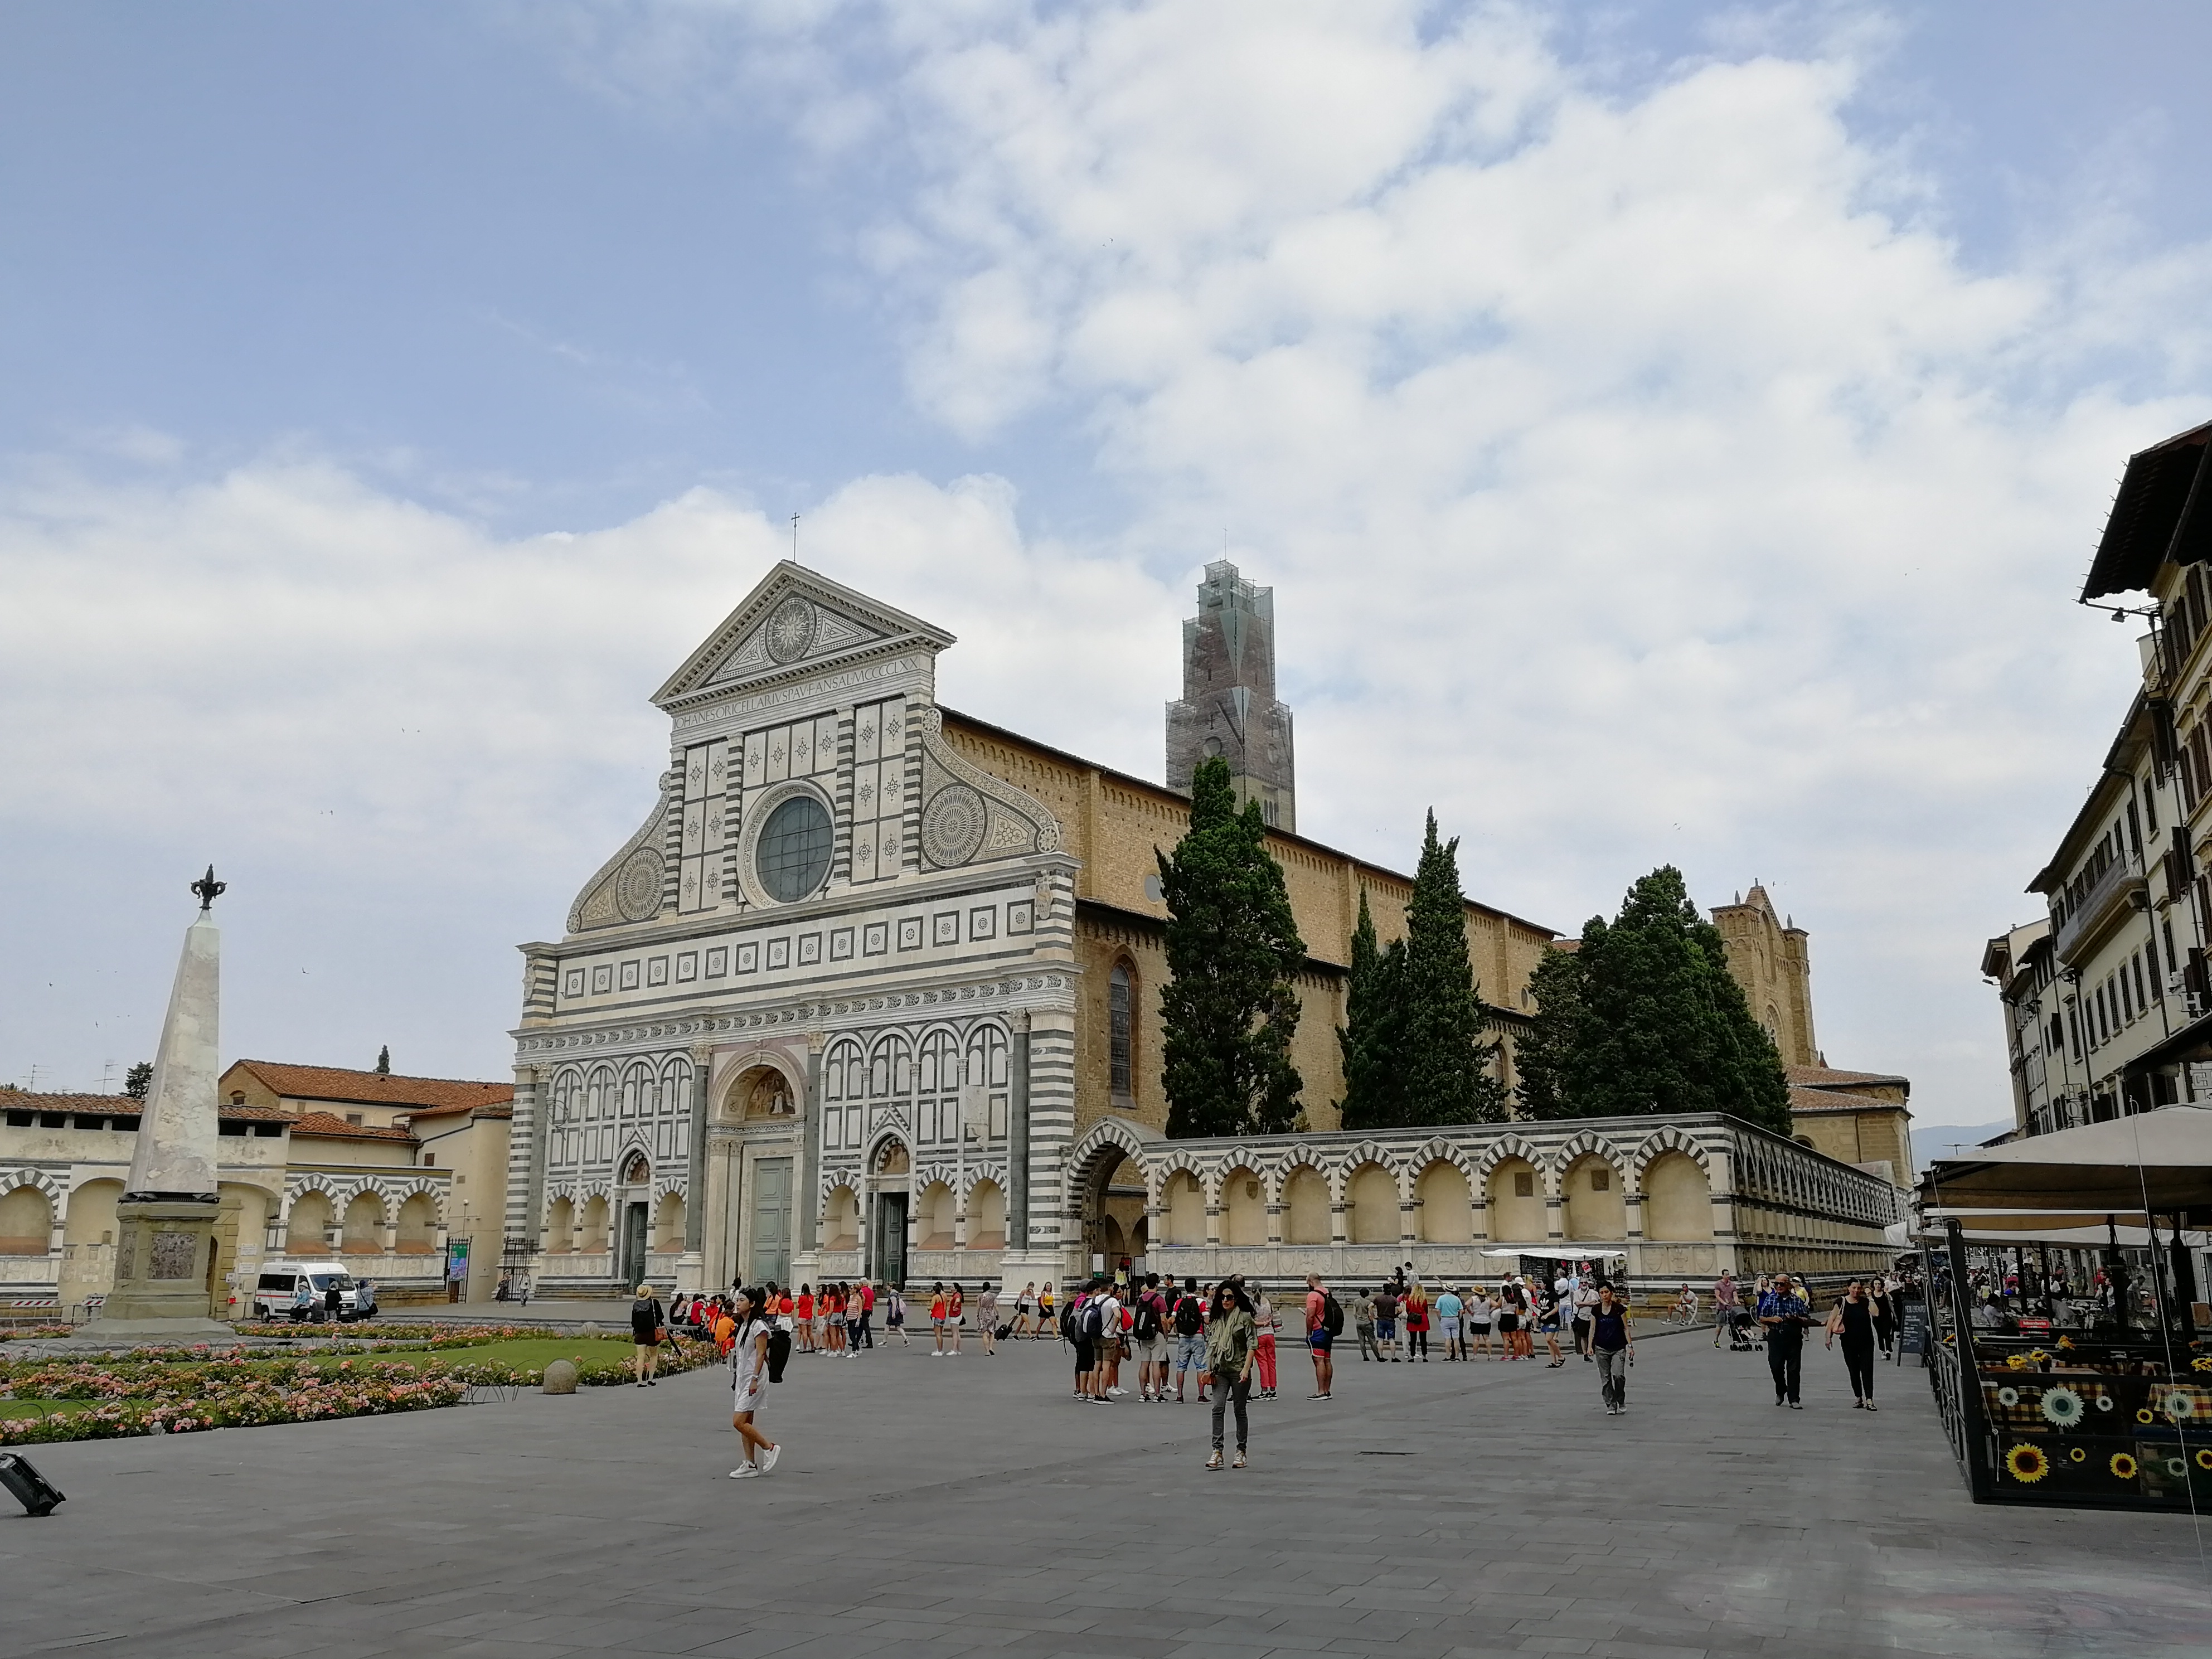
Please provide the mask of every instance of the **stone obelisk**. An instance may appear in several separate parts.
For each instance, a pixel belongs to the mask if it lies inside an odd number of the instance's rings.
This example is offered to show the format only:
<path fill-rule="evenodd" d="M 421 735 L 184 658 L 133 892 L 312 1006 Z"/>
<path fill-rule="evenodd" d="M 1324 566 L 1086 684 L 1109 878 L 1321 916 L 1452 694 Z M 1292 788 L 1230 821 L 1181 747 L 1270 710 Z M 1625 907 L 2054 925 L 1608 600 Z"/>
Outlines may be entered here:
<path fill-rule="evenodd" d="M 114 1285 L 100 1317 L 78 1333 L 89 1340 L 191 1340 L 235 1336 L 230 1328 L 212 1319 L 218 1210 L 219 932 L 212 921 L 211 903 L 224 889 L 210 868 L 191 889 L 202 900 L 200 915 L 187 930 L 124 1194 L 117 1205 L 118 1239 Z"/>

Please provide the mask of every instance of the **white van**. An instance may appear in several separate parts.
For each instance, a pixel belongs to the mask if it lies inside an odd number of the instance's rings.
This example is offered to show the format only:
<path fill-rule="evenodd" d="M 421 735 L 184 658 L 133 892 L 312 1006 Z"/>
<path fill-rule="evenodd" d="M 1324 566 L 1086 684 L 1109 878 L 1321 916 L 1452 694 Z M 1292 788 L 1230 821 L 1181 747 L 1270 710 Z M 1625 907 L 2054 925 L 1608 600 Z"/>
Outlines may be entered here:
<path fill-rule="evenodd" d="M 340 1321 L 372 1316 L 376 1310 L 373 1297 L 365 1297 L 343 1263 L 334 1260 L 264 1261 L 253 1294 L 253 1315 L 259 1320 L 283 1320 L 295 1317 L 295 1297 L 301 1282 L 307 1284 L 313 1304 L 305 1317 L 317 1321 L 326 1319 L 327 1292 L 334 1287 L 340 1292 Z"/>

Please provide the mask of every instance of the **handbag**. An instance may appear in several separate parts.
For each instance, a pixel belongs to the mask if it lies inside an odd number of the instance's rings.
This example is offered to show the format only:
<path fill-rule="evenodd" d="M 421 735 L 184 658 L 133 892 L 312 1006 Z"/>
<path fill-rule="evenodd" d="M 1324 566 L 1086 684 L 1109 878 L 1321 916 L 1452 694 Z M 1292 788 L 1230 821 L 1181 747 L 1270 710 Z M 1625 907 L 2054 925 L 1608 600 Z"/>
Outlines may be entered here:
<path fill-rule="evenodd" d="M 665 1324 L 655 1328 L 654 1339 L 656 1345 L 666 1343 L 669 1338 L 669 1329 Z"/>

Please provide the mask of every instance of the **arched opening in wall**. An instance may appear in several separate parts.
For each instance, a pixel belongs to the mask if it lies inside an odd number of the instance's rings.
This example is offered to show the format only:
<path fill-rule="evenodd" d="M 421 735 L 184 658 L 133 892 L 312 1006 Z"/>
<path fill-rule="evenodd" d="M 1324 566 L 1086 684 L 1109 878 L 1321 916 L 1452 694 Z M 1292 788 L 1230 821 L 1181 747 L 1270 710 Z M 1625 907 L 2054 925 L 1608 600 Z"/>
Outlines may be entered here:
<path fill-rule="evenodd" d="M 24 1184 L 0 1195 L 0 1255 L 47 1255 L 51 1244 L 52 1206 L 43 1190 Z"/>
<path fill-rule="evenodd" d="M 1162 1203 L 1165 1215 L 1166 1243 L 1175 1246 L 1202 1246 L 1206 1242 L 1206 1202 L 1203 1187 L 1197 1176 L 1188 1170 L 1176 1170 L 1168 1176 L 1163 1188 Z"/>
<path fill-rule="evenodd" d="M 1267 1218 L 1264 1182 L 1256 1171 L 1242 1167 L 1229 1170 L 1222 1181 L 1222 1237 L 1224 1243 L 1241 1247 L 1264 1246 L 1267 1242 Z"/>
<path fill-rule="evenodd" d="M 115 1206 L 124 1189 L 120 1181 L 103 1180 L 78 1184 L 70 1193 L 64 1222 L 65 1250 L 80 1246 L 112 1246 L 115 1241 Z"/>
<path fill-rule="evenodd" d="M 1006 1244 L 1006 1208 L 1005 1194 L 994 1181 L 981 1178 L 972 1186 L 968 1207 L 967 1245 L 970 1249 L 1002 1250 Z"/>
<path fill-rule="evenodd" d="M 649 1164 L 642 1153 L 633 1153 L 624 1163 L 621 1181 L 625 1186 L 640 1187 L 650 1185 L 651 1173 Z"/>
<path fill-rule="evenodd" d="M 1713 1239 L 1711 1185 L 1705 1172 L 1692 1158 L 1678 1151 L 1670 1151 L 1652 1160 L 1644 1174 L 1643 1232 L 1648 1240 L 1671 1242 L 1705 1242 Z"/>
<path fill-rule="evenodd" d="M 584 1204 L 576 1249 L 581 1254 L 602 1254 L 610 1249 L 610 1213 L 607 1200 L 603 1195 L 592 1195 Z"/>
<path fill-rule="evenodd" d="M 382 1254 L 385 1206 L 381 1197 L 371 1191 L 356 1194 L 348 1204 L 344 1214 L 341 1250 L 345 1255 Z"/>
<path fill-rule="evenodd" d="M 1371 1162 L 1355 1170 L 1346 1186 L 1346 1241 L 1355 1243 L 1396 1245 L 1400 1241 L 1400 1212 L 1396 1182 L 1389 1170 Z"/>
<path fill-rule="evenodd" d="M 1312 1166 L 1301 1165 L 1291 1170 L 1285 1179 L 1283 1190 L 1284 1239 L 1288 1243 L 1327 1244 L 1332 1242 L 1330 1196 L 1326 1178 Z"/>
<path fill-rule="evenodd" d="M 684 1199 L 680 1194 L 672 1192 L 662 1195 L 657 1204 L 654 1218 L 654 1252 L 665 1254 L 679 1253 L 684 1249 L 686 1227 Z"/>
<path fill-rule="evenodd" d="M 550 1254 L 568 1254 L 575 1249 L 574 1225 L 575 1218 L 574 1206 L 571 1200 L 564 1196 L 555 1199 L 548 1207 L 545 1250 Z"/>
<path fill-rule="evenodd" d="M 857 1250 L 860 1242 L 860 1212 L 859 1197 L 851 1187 L 842 1184 L 831 1189 L 826 1200 L 822 1223 L 822 1249 L 831 1251 Z"/>
<path fill-rule="evenodd" d="M 331 1206 L 328 1196 L 319 1190 L 311 1190 L 297 1195 L 289 1211 L 285 1249 L 293 1257 L 315 1257 L 327 1255 L 331 1248 L 327 1237 L 331 1222 Z"/>
<path fill-rule="evenodd" d="M 437 1212 L 434 1200 L 426 1192 L 410 1194 L 400 1206 L 397 1224 L 397 1253 L 406 1255 L 428 1255 L 436 1253 Z"/>
<path fill-rule="evenodd" d="M 1516 1156 L 1501 1160 L 1488 1178 L 1486 1199 L 1490 1220 L 1489 1237 L 1495 1243 L 1540 1243 L 1548 1237 L 1542 1182 L 1532 1164 Z"/>
<path fill-rule="evenodd" d="M 1117 1147 L 1109 1146 L 1102 1149 L 1081 1180 L 1079 1190 L 1086 1272 L 1102 1257 L 1105 1272 L 1111 1274 L 1125 1258 L 1134 1259 L 1141 1255 L 1145 1247 L 1144 1221 L 1146 1191 L 1141 1166 Z"/>
<path fill-rule="evenodd" d="M 1567 1172 L 1562 1184 L 1562 1231 L 1568 1239 L 1611 1242 L 1626 1239 L 1626 1224 L 1624 1185 L 1619 1171 L 1601 1155 L 1591 1153 L 1577 1161 Z"/>
<path fill-rule="evenodd" d="M 1418 1231 L 1422 1243 L 1437 1244 L 1465 1244 L 1473 1242 L 1473 1211 L 1470 1188 L 1463 1173 L 1449 1161 L 1437 1160 L 1423 1170 L 1416 1184 Z"/>
<path fill-rule="evenodd" d="M 955 1246 L 957 1201 L 951 1188 L 942 1181 L 932 1182 L 919 1194 L 918 1247 L 924 1249 L 951 1249 Z"/>

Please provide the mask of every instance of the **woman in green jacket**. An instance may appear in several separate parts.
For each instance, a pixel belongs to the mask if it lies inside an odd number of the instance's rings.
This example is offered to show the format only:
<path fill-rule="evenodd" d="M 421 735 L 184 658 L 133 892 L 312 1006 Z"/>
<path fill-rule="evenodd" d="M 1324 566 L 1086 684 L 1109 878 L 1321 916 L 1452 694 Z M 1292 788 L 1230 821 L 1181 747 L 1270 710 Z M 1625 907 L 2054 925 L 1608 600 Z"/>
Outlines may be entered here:
<path fill-rule="evenodd" d="M 1233 1468 L 1245 1468 L 1250 1374 L 1257 1346 L 1257 1328 L 1252 1306 L 1240 1279 L 1231 1278 L 1218 1285 L 1210 1312 L 1206 1337 L 1206 1367 L 1212 1386 L 1212 1450 L 1206 1468 L 1217 1471 L 1223 1467 L 1224 1407 L 1234 1401 L 1237 1446 Z"/>

